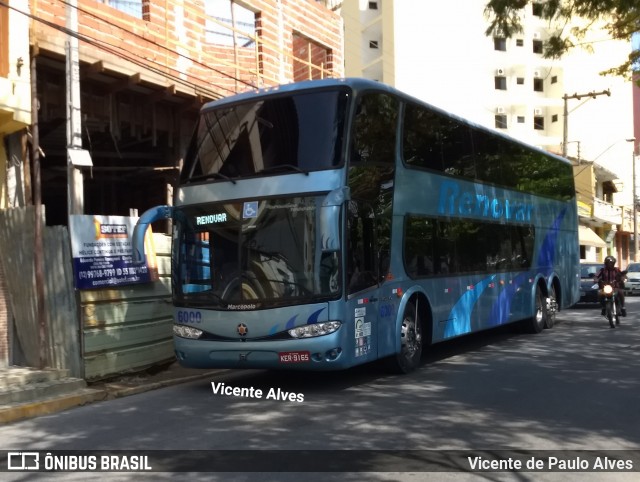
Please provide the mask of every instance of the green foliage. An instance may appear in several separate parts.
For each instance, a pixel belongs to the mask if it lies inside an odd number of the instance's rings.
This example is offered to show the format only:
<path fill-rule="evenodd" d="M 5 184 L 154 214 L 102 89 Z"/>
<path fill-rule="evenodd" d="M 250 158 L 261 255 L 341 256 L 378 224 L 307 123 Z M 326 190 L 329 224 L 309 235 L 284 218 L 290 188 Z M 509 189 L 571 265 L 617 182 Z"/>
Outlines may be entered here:
<path fill-rule="evenodd" d="M 541 7 L 540 16 L 558 29 L 544 42 L 544 57 L 549 58 L 559 58 L 569 50 L 581 44 L 586 34 L 596 22 L 604 22 L 604 28 L 612 39 L 631 41 L 632 34 L 640 32 L 640 2 L 636 0 L 535 0 Z M 521 21 L 523 10 L 527 5 L 534 2 L 530 0 L 488 0 L 484 11 L 490 24 L 485 33 L 489 36 L 501 35 L 508 38 L 523 31 Z M 600 74 L 622 76 L 629 79 L 640 72 L 640 50 L 633 49 L 624 63 L 606 70 Z M 585 25 L 580 27 L 572 25 L 571 18 L 581 17 L 586 21 Z"/>

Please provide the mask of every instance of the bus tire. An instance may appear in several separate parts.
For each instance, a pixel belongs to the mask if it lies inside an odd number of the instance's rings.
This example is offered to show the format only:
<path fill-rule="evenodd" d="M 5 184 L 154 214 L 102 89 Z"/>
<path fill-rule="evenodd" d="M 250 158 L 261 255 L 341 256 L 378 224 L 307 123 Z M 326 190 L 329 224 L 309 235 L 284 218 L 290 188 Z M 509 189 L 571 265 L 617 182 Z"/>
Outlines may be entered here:
<path fill-rule="evenodd" d="M 421 318 L 414 303 L 409 301 L 405 308 L 400 331 L 398 335 L 400 338 L 400 352 L 394 355 L 389 358 L 389 367 L 394 373 L 406 374 L 412 372 L 420 366 L 423 346 L 423 327 Z"/>
<path fill-rule="evenodd" d="M 534 315 L 525 321 L 524 325 L 527 332 L 532 333 L 540 333 L 544 328 L 547 322 L 547 304 L 546 299 L 539 285 L 536 285 Z"/>
<path fill-rule="evenodd" d="M 549 295 L 546 299 L 547 303 L 547 315 L 545 319 L 545 324 L 544 328 L 550 329 L 554 327 L 556 319 L 556 315 L 558 307 L 558 303 L 555 286 L 552 285 L 549 291 Z"/>

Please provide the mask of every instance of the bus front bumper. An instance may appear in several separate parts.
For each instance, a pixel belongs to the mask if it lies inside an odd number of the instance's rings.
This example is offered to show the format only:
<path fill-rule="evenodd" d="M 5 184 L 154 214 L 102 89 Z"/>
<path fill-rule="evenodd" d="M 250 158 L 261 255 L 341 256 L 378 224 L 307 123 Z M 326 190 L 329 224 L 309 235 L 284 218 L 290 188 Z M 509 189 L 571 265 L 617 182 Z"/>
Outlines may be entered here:
<path fill-rule="evenodd" d="M 291 340 L 267 341 L 225 342 L 182 338 L 174 335 L 174 345 L 177 359 L 182 366 L 190 368 L 236 368 L 259 369 L 283 369 L 316 371 L 345 369 L 351 366 L 350 357 L 345 351 L 344 345 L 339 335 L 340 329 L 338 332 L 323 336 L 305 339 Z"/>

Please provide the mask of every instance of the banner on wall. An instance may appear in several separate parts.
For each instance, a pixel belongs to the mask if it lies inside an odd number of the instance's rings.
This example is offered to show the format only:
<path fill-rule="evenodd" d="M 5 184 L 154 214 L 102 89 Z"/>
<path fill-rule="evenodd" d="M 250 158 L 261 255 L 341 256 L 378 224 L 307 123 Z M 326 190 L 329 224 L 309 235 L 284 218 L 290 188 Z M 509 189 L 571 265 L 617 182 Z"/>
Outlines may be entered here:
<path fill-rule="evenodd" d="M 73 262 L 75 287 L 79 289 L 93 289 L 151 282 L 158 279 L 158 274 L 155 250 L 150 226 L 145 236 L 146 263 L 133 263 L 132 233 L 138 217 L 90 215 L 70 215 L 70 232 Z"/>

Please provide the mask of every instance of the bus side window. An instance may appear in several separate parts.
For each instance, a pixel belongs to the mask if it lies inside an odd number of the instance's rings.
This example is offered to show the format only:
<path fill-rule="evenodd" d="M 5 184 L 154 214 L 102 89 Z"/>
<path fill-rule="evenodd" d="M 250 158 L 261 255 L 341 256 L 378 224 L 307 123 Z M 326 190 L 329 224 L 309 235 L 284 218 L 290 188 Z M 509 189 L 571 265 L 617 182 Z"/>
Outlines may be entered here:
<path fill-rule="evenodd" d="M 375 225 L 371 207 L 366 203 L 349 201 L 348 224 L 347 265 L 346 277 L 349 294 L 377 285 L 377 268 L 374 237 L 375 233 L 374 229 Z"/>
<path fill-rule="evenodd" d="M 390 267 L 390 249 L 392 210 L 396 156 L 396 137 L 399 101 L 388 94 L 374 93 L 366 93 L 358 99 L 358 109 L 354 124 L 351 149 L 351 164 L 348 181 L 352 199 L 348 210 L 347 281 L 349 293 L 353 293 L 376 285 L 385 279 Z"/>
<path fill-rule="evenodd" d="M 404 115 L 402 147 L 402 154 L 405 162 L 409 167 L 428 169 L 446 173 L 451 175 L 475 178 L 476 172 L 476 167 L 474 163 L 472 138 L 470 129 L 456 120 L 436 111 L 407 102 Z"/>
<path fill-rule="evenodd" d="M 351 150 L 351 164 L 355 166 L 359 163 L 395 165 L 396 130 L 398 115 L 398 101 L 392 97 L 385 94 L 375 93 L 363 95 L 359 100 L 354 126 Z"/>

